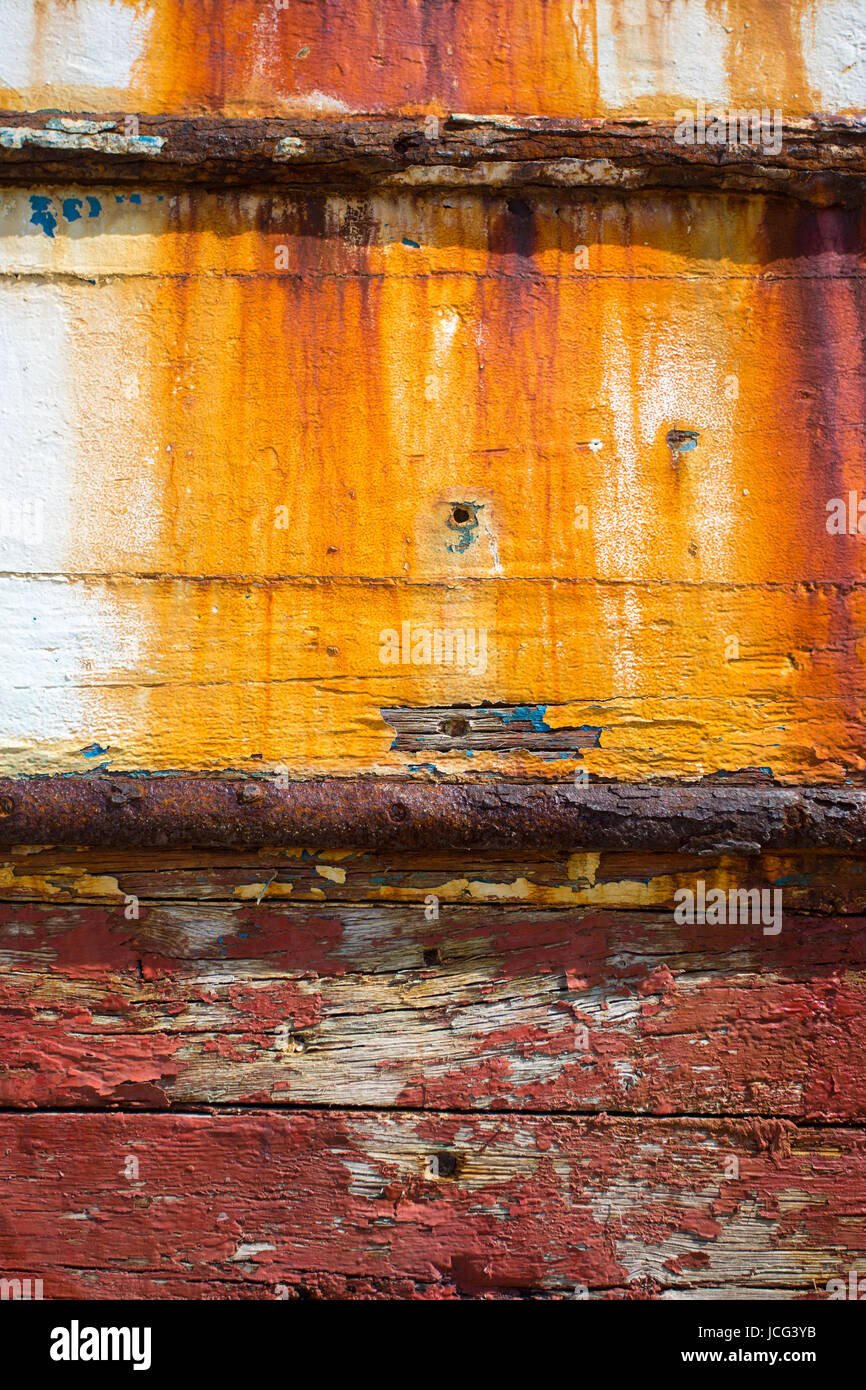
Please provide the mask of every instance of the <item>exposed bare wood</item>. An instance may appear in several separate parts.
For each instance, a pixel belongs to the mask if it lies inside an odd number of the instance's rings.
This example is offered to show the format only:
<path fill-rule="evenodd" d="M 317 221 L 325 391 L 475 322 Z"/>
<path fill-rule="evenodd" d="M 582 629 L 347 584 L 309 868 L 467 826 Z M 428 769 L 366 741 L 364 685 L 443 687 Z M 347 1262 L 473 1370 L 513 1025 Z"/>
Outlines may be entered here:
<path fill-rule="evenodd" d="M 800 1128 L 780 1121 L 577 1119 L 528 1116 L 301 1111 L 288 1115 L 266 1109 L 257 1113 L 162 1116 L 60 1114 L 0 1115 L 0 1174 L 16 1227 L 0 1232 L 0 1263 L 5 1270 L 46 1271 L 46 1297 L 165 1296 L 185 1281 L 241 1296 L 253 1287 L 264 1297 L 279 1297 L 307 1282 L 340 1291 L 348 1281 L 389 1279 L 396 1289 L 416 1281 L 440 1296 L 501 1294 L 516 1289 L 568 1296 L 583 1288 L 649 1294 L 670 1290 L 779 1287 L 826 1298 L 826 1282 L 866 1263 L 862 1202 L 866 1141 L 861 1130 Z"/>
<path fill-rule="evenodd" d="M 257 850 L 172 850 L 21 846 L 5 852 L 0 863 L 0 901 L 116 905 L 128 894 L 141 900 L 255 903 L 266 901 L 421 904 L 430 893 L 443 903 L 571 910 L 576 907 L 673 910 L 677 891 L 703 879 L 710 890 L 748 884 L 759 889 L 782 889 L 786 912 L 866 914 L 866 860 L 856 855 L 821 852 L 743 854 L 651 853 L 636 851 L 540 851 L 530 855 L 512 851 L 390 851 L 381 857 L 367 850 L 265 846 Z"/>
<path fill-rule="evenodd" d="M 771 1115 L 816 1121 L 866 1121 L 866 929 L 863 921 L 784 916 L 779 936 L 765 936 L 761 924 L 676 926 L 668 916 L 600 911 L 545 913 L 442 906 L 437 917 L 417 907 L 278 906 L 169 904 L 105 908 L 6 906 L 0 909 L 0 1106 L 57 1107 L 258 1104 L 520 1110 Z"/>
<path fill-rule="evenodd" d="M 602 729 L 588 726 L 577 728 L 549 728 L 543 718 L 543 711 L 506 705 L 481 707 L 455 705 L 425 708 L 407 707 L 386 708 L 381 711 L 383 718 L 394 728 L 396 735 L 392 747 L 397 750 L 414 751 L 429 749 L 440 751 L 475 749 L 503 750 L 519 748 L 537 750 L 571 750 L 598 746 Z"/>

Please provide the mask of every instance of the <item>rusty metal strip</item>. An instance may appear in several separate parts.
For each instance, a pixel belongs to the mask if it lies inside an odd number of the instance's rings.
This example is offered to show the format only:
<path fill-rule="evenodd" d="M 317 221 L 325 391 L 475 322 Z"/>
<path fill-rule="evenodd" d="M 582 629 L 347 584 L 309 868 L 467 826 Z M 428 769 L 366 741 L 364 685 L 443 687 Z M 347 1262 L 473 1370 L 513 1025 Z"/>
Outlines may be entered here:
<path fill-rule="evenodd" d="M 705 854 L 817 849 L 860 851 L 866 844 L 866 788 L 721 785 L 531 784 L 463 784 L 351 778 L 278 784 L 264 778 L 252 780 L 165 775 L 159 776 L 75 776 L 0 779 L 0 847 L 34 843 L 105 847 L 253 847 L 289 845 L 390 849 L 490 847 L 624 849 Z"/>
<path fill-rule="evenodd" d="M 147 116 L 32 113 L 0 111 L 0 183 L 97 183 L 259 185 L 301 189 L 360 190 L 372 187 L 492 187 L 502 192 L 521 187 L 690 188 L 782 193 L 811 202 L 861 197 L 866 176 L 866 127 L 855 118 L 811 119 L 785 123 L 779 153 L 763 146 L 678 144 L 673 122 L 483 118 L 468 116 L 326 120 Z"/>

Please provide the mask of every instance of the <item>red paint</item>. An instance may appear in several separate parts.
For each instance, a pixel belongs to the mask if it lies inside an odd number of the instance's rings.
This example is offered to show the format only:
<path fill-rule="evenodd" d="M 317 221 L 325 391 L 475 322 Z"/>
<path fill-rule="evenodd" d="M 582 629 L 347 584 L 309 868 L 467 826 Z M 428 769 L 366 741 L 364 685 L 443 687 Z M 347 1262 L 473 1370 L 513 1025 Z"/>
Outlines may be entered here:
<path fill-rule="evenodd" d="M 0 951 L 5 964 L 0 983 L 0 1103 L 13 1106 L 196 1105 L 210 1103 L 395 1104 L 424 1108 L 776 1115 L 817 1120 L 862 1120 L 866 1104 L 866 920 L 789 917 L 778 939 L 747 928 L 674 927 L 669 917 L 649 913 L 535 912 L 443 908 L 439 922 L 427 923 L 418 908 L 236 908 L 214 904 L 206 908 L 152 905 L 130 924 L 116 911 L 92 908 L 3 906 L 0 910 Z M 302 1035 L 303 1055 L 285 1049 L 288 1035 Z"/>
<path fill-rule="evenodd" d="M 749 1125 L 730 1122 L 467 1116 L 263 1111 L 192 1116 L 58 1115 L 0 1116 L 0 1178 L 16 1220 L 0 1232 L 0 1269 L 44 1276 L 47 1297 L 179 1296 L 186 1285 L 224 1295 L 276 1297 L 277 1285 L 311 1283 L 357 1294 L 380 1291 L 379 1281 L 447 1296 L 525 1289 L 565 1293 L 581 1283 L 615 1291 L 646 1275 L 657 1285 L 717 1284 L 730 1277 L 731 1261 L 748 1261 L 753 1288 L 785 1283 L 807 1295 L 866 1253 L 865 1226 L 849 1217 L 862 1206 L 866 1141 L 856 1130 L 790 1128 L 788 1153 L 774 1162 Z M 428 1157 L 444 1150 L 455 1154 L 458 1172 L 448 1179 L 429 1177 Z M 732 1153 L 740 1160 L 740 1180 L 725 1181 L 723 1164 Z M 123 1176 L 129 1154 L 140 1159 L 137 1181 Z"/>

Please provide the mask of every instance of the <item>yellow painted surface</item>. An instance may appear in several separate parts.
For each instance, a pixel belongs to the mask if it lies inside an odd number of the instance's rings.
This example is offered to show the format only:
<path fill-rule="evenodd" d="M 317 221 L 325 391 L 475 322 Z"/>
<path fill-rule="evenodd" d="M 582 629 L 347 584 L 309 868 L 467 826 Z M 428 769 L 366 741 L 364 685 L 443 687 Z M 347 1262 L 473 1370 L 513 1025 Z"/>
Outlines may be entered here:
<path fill-rule="evenodd" d="M 282 196 L 65 190 L 0 194 L 0 294 L 10 321 L 10 475 L 24 498 L 38 490 L 45 513 L 41 537 L 26 545 L 5 537 L 3 591 L 4 771 L 284 767 L 290 774 L 406 771 L 568 777 L 578 764 L 603 777 L 691 776 L 758 766 L 788 780 L 831 780 L 862 769 L 863 537 L 828 532 L 828 504 L 859 488 L 863 472 L 863 234 L 856 214 L 728 195 L 538 196 L 534 201 L 471 193 L 293 201 Z M 395 754 L 383 708 L 481 702 L 538 706 L 549 728 L 598 728 L 600 744 L 574 759 L 535 753 Z M 382 661 L 384 633 L 420 629 L 485 632 L 484 662 L 464 667 Z M 666 442 L 670 430 L 697 432 L 697 447 L 679 453 Z M 454 507 L 470 505 L 478 522 L 469 533 L 454 526 Z"/>

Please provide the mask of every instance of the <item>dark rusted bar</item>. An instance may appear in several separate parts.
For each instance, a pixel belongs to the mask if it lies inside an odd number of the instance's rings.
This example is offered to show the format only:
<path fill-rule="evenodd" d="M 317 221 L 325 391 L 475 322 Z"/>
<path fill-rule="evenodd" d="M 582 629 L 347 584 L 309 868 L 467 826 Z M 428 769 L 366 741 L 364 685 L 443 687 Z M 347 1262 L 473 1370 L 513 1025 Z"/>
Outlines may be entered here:
<path fill-rule="evenodd" d="M 855 118 L 805 119 L 784 125 L 780 150 L 748 145 L 678 144 L 673 123 L 636 118 L 628 121 L 522 119 L 483 117 L 310 119 L 68 115 L 4 111 L 0 113 L 0 183 L 127 183 L 169 185 L 251 186 L 350 191 L 391 185 L 410 188 L 491 187 L 501 190 L 535 186 L 591 187 L 624 189 L 684 188 L 781 193 L 813 203 L 860 198 L 866 176 L 866 127 Z"/>
<path fill-rule="evenodd" d="M 0 779 L 0 845 L 53 844 L 106 847 L 259 847 L 270 844 L 385 849 L 496 847 L 617 849 L 746 854 L 766 850 L 860 850 L 866 839 L 866 789 L 831 787 L 802 788 L 771 785 L 484 784 L 427 783 L 382 779 L 291 782 L 281 786 L 272 780 L 173 776 L 72 776 Z"/>

